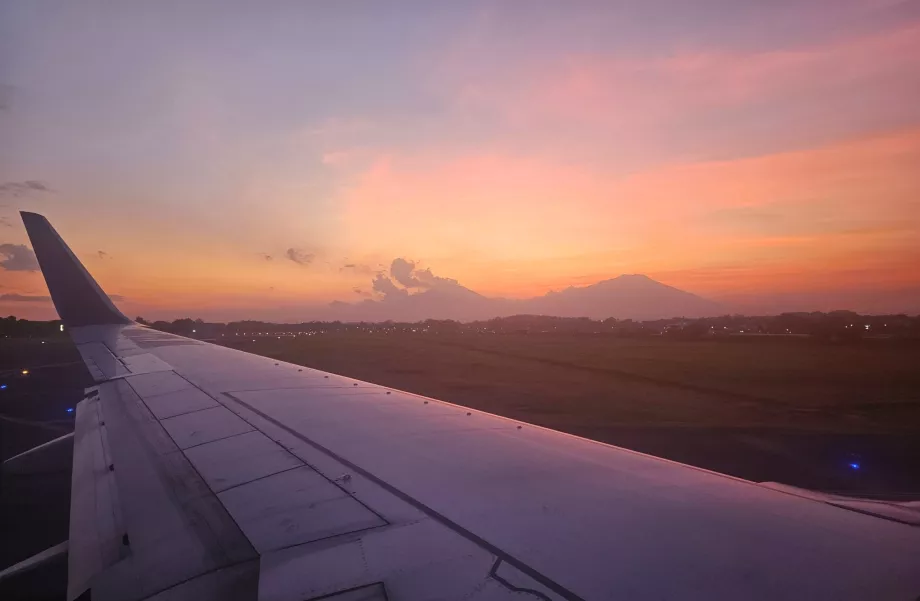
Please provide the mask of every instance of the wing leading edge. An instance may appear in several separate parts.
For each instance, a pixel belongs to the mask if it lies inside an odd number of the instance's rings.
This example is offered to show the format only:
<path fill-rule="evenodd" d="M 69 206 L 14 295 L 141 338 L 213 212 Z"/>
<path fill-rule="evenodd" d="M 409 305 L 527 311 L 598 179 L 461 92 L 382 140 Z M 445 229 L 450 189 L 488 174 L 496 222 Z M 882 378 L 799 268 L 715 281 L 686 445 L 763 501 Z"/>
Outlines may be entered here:
<path fill-rule="evenodd" d="M 44 216 L 29 212 L 20 213 L 48 287 L 55 307 L 65 326 L 69 327 L 108 324 L 127 324 L 132 322 L 118 310 Z"/>

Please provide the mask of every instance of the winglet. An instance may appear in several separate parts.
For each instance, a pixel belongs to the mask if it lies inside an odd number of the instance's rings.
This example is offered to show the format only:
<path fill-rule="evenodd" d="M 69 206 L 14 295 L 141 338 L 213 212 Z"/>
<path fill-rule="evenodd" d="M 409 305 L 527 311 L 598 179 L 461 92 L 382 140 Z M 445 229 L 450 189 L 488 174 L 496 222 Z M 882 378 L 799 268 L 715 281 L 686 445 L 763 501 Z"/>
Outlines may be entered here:
<path fill-rule="evenodd" d="M 118 310 L 44 216 L 35 213 L 21 212 L 21 216 L 51 295 L 54 305 L 65 326 L 70 327 L 109 324 L 124 324 L 132 322 Z"/>

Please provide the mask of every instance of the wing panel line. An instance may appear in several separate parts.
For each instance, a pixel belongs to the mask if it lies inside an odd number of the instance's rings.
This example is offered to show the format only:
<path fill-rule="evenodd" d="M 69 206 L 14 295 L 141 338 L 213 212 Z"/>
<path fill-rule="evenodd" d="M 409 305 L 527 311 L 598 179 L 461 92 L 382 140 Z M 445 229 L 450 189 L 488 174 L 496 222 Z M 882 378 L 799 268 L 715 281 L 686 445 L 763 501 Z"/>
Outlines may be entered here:
<path fill-rule="evenodd" d="M 382 479 L 324 446 L 308 438 L 300 433 L 231 394 L 224 392 L 223 394 L 272 424 L 313 447 L 365 477 L 390 493 L 435 519 L 457 533 L 492 553 L 500 560 L 508 563 L 559 595 L 568 601 L 585 601 L 584 599 L 525 563 L 461 526 L 440 513 Z"/>
<path fill-rule="evenodd" d="M 360 504 L 380 519 L 387 525 L 393 525 L 388 519 L 373 508 L 354 496 L 338 482 L 313 466 L 281 444 L 268 437 L 275 442 L 293 457 L 316 472 L 325 479 L 347 495 L 353 498 Z M 180 373 L 174 370 L 173 372 L 194 387 L 214 400 L 222 406 L 226 407 L 245 421 L 257 431 L 263 433 L 257 426 L 225 405 L 219 398 L 205 390 Z M 244 405 L 249 406 L 231 395 L 226 393 L 221 393 Z M 340 460 L 340 464 L 350 465 L 350 463 Z M 257 414 L 261 415 L 260 412 L 253 410 Z M 305 439 L 306 442 L 313 443 Z"/>

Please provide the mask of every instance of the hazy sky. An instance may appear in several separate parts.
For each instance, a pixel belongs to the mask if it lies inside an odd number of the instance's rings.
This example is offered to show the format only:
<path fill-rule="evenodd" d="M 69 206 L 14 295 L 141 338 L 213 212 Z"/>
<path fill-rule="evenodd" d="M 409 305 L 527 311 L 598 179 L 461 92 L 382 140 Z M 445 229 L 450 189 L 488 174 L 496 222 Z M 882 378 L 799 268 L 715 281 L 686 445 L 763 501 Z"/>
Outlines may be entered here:
<path fill-rule="evenodd" d="M 0 6 L 0 314 L 51 317 L 43 281 L 18 245 L 29 245 L 15 210 L 45 213 L 108 292 L 125 297 L 120 304 L 131 316 L 294 319 L 309 317 L 330 301 L 367 298 L 375 272 L 402 256 L 486 295 L 524 297 L 629 273 L 644 273 L 671 285 L 743 308 L 920 310 L 920 2 L 880 0 L 505 2 L 99 2 L 22 0 Z"/>

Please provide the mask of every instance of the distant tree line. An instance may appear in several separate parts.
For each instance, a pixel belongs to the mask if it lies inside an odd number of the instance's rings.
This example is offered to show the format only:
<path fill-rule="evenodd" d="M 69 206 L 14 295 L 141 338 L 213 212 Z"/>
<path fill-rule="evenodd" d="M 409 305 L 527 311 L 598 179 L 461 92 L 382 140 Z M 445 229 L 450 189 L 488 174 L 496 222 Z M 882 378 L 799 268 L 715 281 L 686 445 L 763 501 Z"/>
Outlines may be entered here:
<path fill-rule="evenodd" d="M 137 321 L 166 332 L 201 338 L 252 336 L 280 336 L 310 333 L 345 332 L 469 333 L 508 334 L 610 334 L 627 337 L 660 336 L 682 339 L 737 337 L 792 336 L 809 337 L 827 340 L 856 340 L 864 338 L 920 338 L 920 316 L 896 315 L 862 315 L 848 311 L 789 313 L 772 316 L 728 315 L 698 319 L 677 318 L 648 321 L 621 320 L 613 318 L 599 320 L 532 315 L 519 315 L 466 323 L 449 320 L 427 320 L 419 322 L 329 322 L 275 323 L 249 320 L 226 323 L 215 323 L 185 318 L 170 322 L 160 321 L 149 323 L 139 317 Z"/>
<path fill-rule="evenodd" d="M 60 320 L 47 321 L 34 321 L 23 319 L 18 319 L 14 316 L 9 316 L 4 318 L 0 318 L 0 337 L 17 338 L 48 338 L 58 336 L 62 337 L 66 336 L 60 329 L 61 324 Z"/>
<path fill-rule="evenodd" d="M 414 323 L 396 322 L 308 322 L 285 324 L 249 320 L 224 323 L 185 318 L 169 321 L 148 321 L 141 317 L 135 318 L 138 323 L 166 332 L 202 339 L 303 335 L 335 332 L 390 333 L 550 334 L 613 335 L 624 337 L 660 336 L 677 339 L 760 337 L 806 337 L 832 341 L 841 341 L 878 338 L 920 339 L 920 316 L 896 315 L 861 315 L 847 310 L 827 313 L 785 313 L 773 316 L 726 315 L 718 317 L 692 319 L 679 317 L 649 321 L 622 320 L 611 318 L 599 320 L 532 315 L 520 315 L 466 323 L 449 320 L 428 320 Z M 28 321 L 12 317 L 0 318 L 0 337 L 40 337 L 63 336 L 59 321 Z"/>

